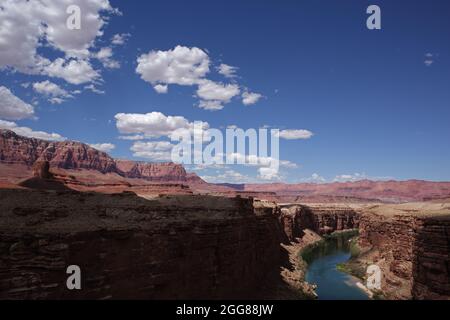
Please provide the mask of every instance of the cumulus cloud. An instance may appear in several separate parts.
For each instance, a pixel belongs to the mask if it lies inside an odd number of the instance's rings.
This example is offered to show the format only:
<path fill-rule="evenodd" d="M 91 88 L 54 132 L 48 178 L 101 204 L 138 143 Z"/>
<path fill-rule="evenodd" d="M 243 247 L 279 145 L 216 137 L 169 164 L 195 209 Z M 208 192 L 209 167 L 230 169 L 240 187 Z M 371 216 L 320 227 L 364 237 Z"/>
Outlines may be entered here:
<path fill-rule="evenodd" d="M 32 87 L 34 91 L 43 95 L 48 98 L 49 101 L 54 104 L 59 104 L 63 102 L 68 98 L 72 98 L 73 96 L 56 84 L 47 80 L 45 80 L 45 81 L 33 83 Z"/>
<path fill-rule="evenodd" d="M 124 33 L 120 34 L 115 34 L 111 39 L 111 43 L 114 45 L 124 45 L 126 42 L 131 36 L 131 34 L 127 33 Z"/>
<path fill-rule="evenodd" d="M 197 95 L 201 100 L 199 107 L 209 110 L 219 110 L 223 108 L 223 104 L 229 103 L 231 99 L 239 94 L 240 92 L 239 86 L 235 84 L 227 84 L 219 83 L 209 80 L 203 80 L 199 85 L 197 92 Z"/>
<path fill-rule="evenodd" d="M 61 78 L 73 84 L 78 84 L 92 81 L 100 77 L 98 72 L 93 69 L 89 62 L 90 51 L 94 44 L 95 39 L 103 35 L 102 29 L 108 17 L 118 11 L 111 7 L 108 0 L 63 0 L 59 1 L 49 0 L 34 1 L 16 0 L 2 0 L 0 15 L 0 68 L 10 68 L 17 71 L 29 74 L 41 74 Z M 66 10 L 69 5 L 78 5 L 81 10 L 81 29 L 75 32 L 67 28 L 66 21 L 68 17 Z M 64 54 L 64 58 L 58 58 L 53 62 L 37 50 L 44 46 L 49 47 Z"/>
<path fill-rule="evenodd" d="M 279 137 L 283 139 L 290 140 L 306 139 L 310 139 L 314 134 L 310 131 L 309 130 L 297 129 L 291 129 L 287 130 L 280 130 L 278 134 Z"/>
<path fill-rule="evenodd" d="M 94 55 L 103 65 L 105 68 L 110 69 L 115 69 L 120 68 L 120 63 L 112 58 L 113 55 L 112 48 L 108 47 L 103 47 Z"/>
<path fill-rule="evenodd" d="M 233 170 L 228 169 L 223 172 L 219 172 L 218 174 L 214 175 L 202 175 L 201 178 L 206 181 L 210 183 L 250 183 L 255 182 L 255 179 L 234 170 Z"/>
<path fill-rule="evenodd" d="M 168 92 L 168 85 L 167 85 L 158 84 L 154 86 L 154 88 L 157 93 L 164 94 Z"/>
<path fill-rule="evenodd" d="M 203 109 L 210 110 L 219 110 L 223 109 L 225 104 L 230 103 L 232 99 L 240 94 L 241 90 L 239 85 L 234 83 L 226 84 L 220 82 L 216 82 L 206 78 L 207 75 L 210 71 L 210 59 L 207 53 L 202 49 L 195 47 L 176 46 L 175 48 L 165 51 L 151 51 L 138 57 L 136 71 L 144 81 L 149 82 L 157 93 L 167 93 L 170 85 L 193 86 L 197 86 L 196 95 L 200 99 L 198 106 Z M 217 69 L 219 73 L 229 78 L 234 78 L 237 68 L 222 63 Z M 247 105 L 256 103 L 262 96 L 259 94 L 246 92 L 243 96 L 243 103 Z"/>
<path fill-rule="evenodd" d="M 61 78 L 70 83 L 76 85 L 91 82 L 100 78 L 99 72 L 93 69 L 89 62 L 85 60 L 79 60 L 73 59 L 69 60 L 65 60 L 61 58 L 58 58 L 50 64 L 46 66 L 44 73 L 49 76 L 54 77 Z"/>
<path fill-rule="evenodd" d="M 301 179 L 302 182 L 315 183 L 324 183 L 328 181 L 322 176 L 317 173 L 313 173 L 310 178 Z"/>
<path fill-rule="evenodd" d="M 211 100 L 209 101 L 201 100 L 198 105 L 198 107 L 207 110 L 214 111 L 218 110 L 222 110 L 224 107 L 222 102 L 217 100 Z"/>
<path fill-rule="evenodd" d="M 281 178 L 279 171 L 277 169 L 269 167 L 263 167 L 258 169 L 258 178 L 262 179 L 263 180 L 280 180 Z"/>
<path fill-rule="evenodd" d="M 161 141 L 145 142 L 138 141 L 133 144 L 130 151 L 133 151 L 133 156 L 137 157 L 144 158 L 156 161 L 171 161 L 171 151 L 174 145 L 169 142 L 165 141 Z"/>
<path fill-rule="evenodd" d="M 120 113 L 115 115 L 117 129 L 123 134 L 140 134 L 148 138 L 170 137 L 175 131 L 179 132 L 179 130 L 187 130 L 192 131 L 194 128 L 194 123 L 181 116 L 167 116 L 160 112 L 152 112 L 145 114 L 131 114 Z M 203 129 L 207 129 L 209 125 L 203 121 L 201 124 Z"/>
<path fill-rule="evenodd" d="M 267 157 L 255 155 L 248 155 L 240 153 L 229 153 L 225 155 L 227 163 L 236 163 L 245 165 L 250 166 L 260 166 L 265 167 L 272 166 L 278 162 L 279 166 L 287 168 L 296 168 L 299 166 L 294 163 L 287 160 L 281 160 L 271 157 Z M 221 156 L 223 155 L 218 155 Z"/>
<path fill-rule="evenodd" d="M 252 93 L 247 91 L 242 94 L 242 101 L 244 105 L 252 105 L 257 103 L 262 97 L 262 95 L 257 93 Z"/>
<path fill-rule="evenodd" d="M 0 129 L 6 129 L 14 131 L 16 134 L 21 135 L 26 137 L 55 141 L 61 141 L 67 139 L 62 136 L 58 134 L 54 133 L 49 133 L 41 131 L 34 131 L 30 128 L 26 127 L 21 127 L 16 124 L 16 123 L 8 121 L 0 120 Z"/>
<path fill-rule="evenodd" d="M 89 144 L 89 146 L 91 146 L 93 148 L 103 152 L 108 153 L 115 149 L 115 145 L 110 143 L 101 143 L 97 144 Z"/>
<path fill-rule="evenodd" d="M 236 77 L 236 73 L 238 69 L 239 68 L 235 67 L 225 64 L 221 63 L 217 69 L 219 73 L 220 74 L 228 78 L 234 78 Z"/>
<path fill-rule="evenodd" d="M 18 120 L 33 117 L 34 113 L 34 109 L 32 105 L 26 103 L 19 98 L 14 95 L 9 89 L 3 86 L 0 86 L 0 118 L 11 120 Z"/>
<path fill-rule="evenodd" d="M 144 81 L 149 82 L 153 87 L 159 84 L 166 85 L 174 84 L 181 85 L 186 85 L 190 86 L 198 83 L 209 71 L 210 60 L 206 52 L 196 47 L 190 48 L 182 46 L 178 46 L 173 49 L 165 51 L 151 51 L 138 57 L 137 61 L 138 63 L 136 71 Z"/>

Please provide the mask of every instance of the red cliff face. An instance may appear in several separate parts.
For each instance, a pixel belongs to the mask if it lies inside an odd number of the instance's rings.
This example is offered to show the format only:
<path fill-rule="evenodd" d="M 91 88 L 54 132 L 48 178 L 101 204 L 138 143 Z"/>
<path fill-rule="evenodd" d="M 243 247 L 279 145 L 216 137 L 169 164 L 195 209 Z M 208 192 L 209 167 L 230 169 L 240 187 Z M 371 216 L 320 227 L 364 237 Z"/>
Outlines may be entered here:
<path fill-rule="evenodd" d="M 76 142 L 69 141 L 67 142 L 52 143 L 47 149 L 46 148 L 39 158 L 39 160 L 45 160 L 50 162 L 50 166 L 66 169 L 86 169 L 98 171 L 102 173 L 117 172 L 115 161 L 110 156 L 103 152 L 97 150 L 84 144 Z"/>
<path fill-rule="evenodd" d="M 187 182 L 187 174 L 183 166 L 178 164 L 170 163 L 148 163 L 138 162 L 123 160 L 117 160 L 116 163 L 118 169 L 122 172 L 125 177 L 130 178 L 134 178 L 160 182 L 168 182 L 172 181 L 181 182 Z"/>
<path fill-rule="evenodd" d="M 87 145 L 77 142 L 68 141 L 60 142 L 51 142 L 38 139 L 23 137 L 18 135 L 11 131 L 5 130 L 0 130 L 0 161 L 4 163 L 32 165 L 37 161 L 48 161 L 51 167 L 67 169 L 85 169 L 96 170 L 104 173 L 117 171 L 115 162 L 110 156 Z"/>
<path fill-rule="evenodd" d="M 31 166 L 47 148 L 52 143 L 44 140 L 23 137 L 18 135 L 11 131 L 7 130 L 0 130 L 0 162 L 10 164 L 23 164 Z"/>
<path fill-rule="evenodd" d="M 308 206 L 304 205 L 283 205 L 281 211 L 280 221 L 285 233 L 290 241 L 292 241 L 303 236 L 305 229 L 309 229 L 321 235 L 331 233 L 336 231 L 340 231 L 359 228 L 359 219 L 360 213 L 356 210 L 347 206 L 331 205 L 312 205 Z"/>
<path fill-rule="evenodd" d="M 53 142 L 19 136 L 13 132 L 8 130 L 0 130 L 0 163 L 26 165 L 31 167 L 36 161 L 48 161 L 51 167 L 65 169 L 82 169 L 93 170 L 103 173 L 115 173 L 123 177 L 128 178 L 142 179 L 154 182 L 165 182 L 188 183 L 192 181 L 202 180 L 194 174 L 188 175 L 182 165 L 171 163 L 148 163 L 123 160 L 115 160 L 107 154 L 82 143 L 73 141 Z"/>
<path fill-rule="evenodd" d="M 410 204 L 397 206 L 377 206 L 365 210 L 361 216 L 360 225 L 360 235 L 359 244 L 367 253 L 359 259 L 365 263 L 378 265 L 382 271 L 382 279 L 381 288 L 386 297 L 392 299 L 448 299 L 450 295 L 450 207 L 444 204 Z"/>

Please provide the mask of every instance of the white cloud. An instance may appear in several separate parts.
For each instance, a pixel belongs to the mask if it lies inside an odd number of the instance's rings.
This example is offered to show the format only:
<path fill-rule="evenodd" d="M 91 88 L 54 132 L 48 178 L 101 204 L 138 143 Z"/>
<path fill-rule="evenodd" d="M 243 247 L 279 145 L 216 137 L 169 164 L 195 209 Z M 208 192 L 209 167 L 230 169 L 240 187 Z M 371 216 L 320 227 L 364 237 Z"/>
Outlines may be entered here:
<path fill-rule="evenodd" d="M 32 105 L 26 103 L 17 97 L 7 88 L 3 86 L 0 86 L 0 118 L 11 120 L 18 120 L 33 117 L 34 113 L 34 109 Z"/>
<path fill-rule="evenodd" d="M 200 99 L 198 106 L 203 109 L 210 110 L 220 110 L 236 96 L 240 94 L 241 90 L 239 85 L 234 83 L 228 84 L 213 81 L 205 77 L 209 73 L 210 59 L 208 55 L 204 50 L 194 47 L 177 46 L 173 49 L 165 51 L 151 51 L 138 57 L 136 71 L 141 77 L 145 81 L 151 84 L 157 93 L 167 93 L 169 85 L 173 84 L 185 86 L 197 86 L 196 95 Z M 219 73 L 229 78 L 234 78 L 237 68 L 222 63 L 217 69 Z M 246 92 L 242 97 L 245 105 L 254 104 L 263 96 L 259 94 Z"/>
<path fill-rule="evenodd" d="M 168 85 L 157 84 L 159 85 L 155 85 L 154 88 L 156 92 L 162 94 L 166 94 L 168 91 Z"/>
<path fill-rule="evenodd" d="M 258 177 L 259 178 L 263 180 L 280 180 L 281 178 L 281 177 L 278 170 L 274 168 L 268 167 L 263 167 L 258 169 L 259 174 Z"/>
<path fill-rule="evenodd" d="M 262 97 L 262 95 L 261 94 L 248 92 L 247 91 L 242 94 L 243 101 L 242 99 L 244 105 L 252 105 L 257 103 Z"/>
<path fill-rule="evenodd" d="M 210 183 L 250 183 L 255 182 L 255 179 L 234 170 L 227 169 L 227 170 L 223 172 L 219 172 L 218 174 L 214 175 L 202 175 L 201 178 L 206 181 Z"/>
<path fill-rule="evenodd" d="M 232 78 L 236 77 L 236 73 L 238 69 L 239 68 L 235 67 L 225 64 L 222 63 L 217 69 L 219 73 L 228 78 Z"/>
<path fill-rule="evenodd" d="M 51 103 L 55 104 L 59 104 L 63 102 L 68 98 L 72 98 L 73 96 L 56 84 L 47 80 L 45 80 L 45 81 L 33 83 L 33 90 L 47 97 Z"/>
<path fill-rule="evenodd" d="M 333 182 L 352 182 L 364 180 L 381 181 L 395 179 L 392 177 L 373 177 L 369 176 L 364 173 L 355 173 L 353 174 L 347 174 L 337 175 L 333 180 Z"/>
<path fill-rule="evenodd" d="M 194 127 L 194 123 L 181 116 L 167 116 L 159 112 L 152 112 L 145 114 L 130 114 L 120 113 L 115 115 L 117 129 L 123 134 L 140 134 L 148 138 L 170 137 L 176 130 L 187 130 L 192 131 Z M 203 129 L 207 129 L 209 125 L 203 121 L 202 125 Z"/>
<path fill-rule="evenodd" d="M 113 55 L 112 48 L 108 47 L 103 47 L 93 56 L 96 58 L 102 63 L 105 68 L 110 69 L 115 69 L 120 68 L 120 63 L 112 58 Z"/>
<path fill-rule="evenodd" d="M 136 140 L 144 140 L 145 138 L 145 136 L 143 135 L 132 135 L 128 136 L 119 136 L 118 138 L 121 140 L 135 141 Z"/>
<path fill-rule="evenodd" d="M 26 137 L 55 141 L 61 141 L 67 139 L 56 133 L 49 133 L 41 131 L 34 131 L 30 128 L 26 127 L 19 127 L 16 123 L 8 121 L 0 120 L 0 129 L 6 129 L 14 131 L 16 134 L 21 135 Z"/>
<path fill-rule="evenodd" d="M 114 45 L 124 45 L 131 35 L 132 34 L 127 33 L 123 33 L 121 34 L 116 34 L 112 37 L 111 42 Z"/>
<path fill-rule="evenodd" d="M 137 157 L 144 158 L 156 161 L 171 161 L 171 151 L 174 146 L 170 142 L 164 141 L 144 142 L 138 141 L 133 144 L 130 150 L 133 151 L 133 156 Z"/>
<path fill-rule="evenodd" d="M 250 166 L 256 166 L 267 167 L 272 166 L 278 162 L 280 167 L 291 168 L 296 168 L 299 166 L 294 163 L 287 160 L 279 160 L 275 158 L 271 157 L 266 157 L 254 155 L 249 155 L 238 153 L 229 153 L 225 155 L 227 163 L 235 163 Z M 219 155 L 219 157 L 223 157 L 223 155 Z"/>
<path fill-rule="evenodd" d="M 24 73 L 35 74 L 42 74 L 62 78 L 71 83 L 76 84 L 91 81 L 99 77 L 98 73 L 92 69 L 88 61 L 89 51 L 93 45 L 95 39 L 103 34 L 102 28 L 110 14 L 118 13 L 110 5 L 108 0 L 65 0 L 57 1 L 51 0 L 31 1 L 3 0 L 1 4 L 0 17 L 0 69 L 8 67 Z M 71 4 L 79 6 L 81 10 L 81 29 L 75 32 L 66 27 L 67 14 L 66 9 Z M 65 59 L 59 58 L 52 62 L 38 52 L 39 48 L 44 46 L 51 47 L 65 55 Z"/>
<path fill-rule="evenodd" d="M 327 182 L 326 179 L 317 173 L 313 173 L 310 178 L 301 179 L 302 182 L 315 183 L 325 183 Z"/>
<path fill-rule="evenodd" d="M 165 51 L 151 51 L 138 57 L 137 61 L 138 65 L 136 71 L 144 81 L 148 82 L 154 86 L 160 84 L 165 85 L 174 84 L 191 86 L 198 83 L 209 71 L 209 67 L 210 61 L 208 55 L 202 50 L 196 47 L 190 48 L 182 46 L 178 46 L 173 49 Z"/>
<path fill-rule="evenodd" d="M 239 85 L 231 84 L 227 84 L 219 83 L 209 80 L 203 80 L 199 85 L 197 92 L 197 94 L 201 99 L 206 100 L 220 101 L 227 102 L 240 93 Z"/>
<path fill-rule="evenodd" d="M 215 100 L 207 101 L 201 100 L 198 105 L 198 107 L 203 109 L 213 111 L 222 110 L 224 107 L 222 102 L 220 101 Z"/>
<path fill-rule="evenodd" d="M 86 86 L 85 85 L 84 89 L 89 90 L 94 93 L 99 94 L 105 94 L 105 91 L 99 89 L 94 86 L 96 85 L 91 84 Z"/>
<path fill-rule="evenodd" d="M 297 129 L 292 129 L 287 130 L 280 130 L 278 134 L 279 137 L 283 139 L 290 140 L 306 139 L 310 139 L 314 134 L 310 131 L 309 130 Z"/>
<path fill-rule="evenodd" d="M 108 153 L 115 149 L 115 145 L 110 143 L 101 143 L 97 144 L 89 144 L 89 146 L 91 146 L 93 148 L 103 152 Z"/>
<path fill-rule="evenodd" d="M 425 56 L 424 64 L 428 67 L 429 67 L 433 64 L 434 64 L 439 55 L 438 53 L 426 53 Z"/>
<path fill-rule="evenodd" d="M 62 104 L 65 100 L 61 98 L 57 97 L 51 97 L 53 98 L 49 98 L 49 102 L 53 104 Z"/>
<path fill-rule="evenodd" d="M 199 107 L 209 110 L 219 110 L 223 108 L 223 104 L 229 103 L 231 99 L 239 94 L 240 92 L 239 86 L 235 84 L 227 84 L 219 83 L 209 80 L 202 80 L 198 86 L 197 95 L 201 100 Z"/>
<path fill-rule="evenodd" d="M 54 77 L 61 78 L 70 83 L 77 85 L 94 81 L 99 79 L 100 75 L 98 71 L 94 70 L 88 61 L 75 59 L 66 60 L 59 58 L 53 62 L 45 67 L 44 73 L 49 76 Z"/>
<path fill-rule="evenodd" d="M 325 178 L 316 173 L 313 173 L 311 177 L 312 181 L 319 182 L 325 182 L 326 180 Z"/>

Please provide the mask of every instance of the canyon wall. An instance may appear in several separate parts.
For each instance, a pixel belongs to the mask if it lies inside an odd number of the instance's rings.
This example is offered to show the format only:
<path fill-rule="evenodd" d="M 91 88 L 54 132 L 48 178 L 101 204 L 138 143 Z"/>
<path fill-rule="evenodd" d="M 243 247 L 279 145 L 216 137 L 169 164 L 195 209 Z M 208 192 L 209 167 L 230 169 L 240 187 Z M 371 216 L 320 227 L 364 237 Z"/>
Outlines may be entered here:
<path fill-rule="evenodd" d="M 409 204 L 398 206 L 376 206 L 365 210 L 360 219 L 360 233 L 359 244 L 365 253 L 359 259 L 367 265 L 375 264 L 380 267 L 382 274 L 381 288 L 384 295 L 390 299 L 449 299 L 450 295 L 450 209 L 444 204 L 425 204 L 417 205 Z"/>
<path fill-rule="evenodd" d="M 262 293 L 267 294 L 262 288 L 278 280 L 282 256 L 280 246 L 281 237 L 275 206 L 254 209 L 251 200 L 238 198 L 222 198 L 206 196 L 177 196 L 163 197 L 150 201 L 128 194 L 105 195 L 92 193 L 31 191 L 19 190 L 0 190 L 0 299 L 220 299 L 259 298 Z M 80 265 L 82 277 L 82 289 L 70 291 L 66 287 L 66 268 L 70 265 Z"/>
<path fill-rule="evenodd" d="M 332 233 L 332 232 L 358 228 L 359 224 L 359 214 L 358 210 L 345 205 L 334 204 L 336 205 L 282 205 L 280 221 L 285 233 L 288 237 L 290 241 L 300 238 L 304 235 L 304 230 L 308 229 L 320 235 Z"/>

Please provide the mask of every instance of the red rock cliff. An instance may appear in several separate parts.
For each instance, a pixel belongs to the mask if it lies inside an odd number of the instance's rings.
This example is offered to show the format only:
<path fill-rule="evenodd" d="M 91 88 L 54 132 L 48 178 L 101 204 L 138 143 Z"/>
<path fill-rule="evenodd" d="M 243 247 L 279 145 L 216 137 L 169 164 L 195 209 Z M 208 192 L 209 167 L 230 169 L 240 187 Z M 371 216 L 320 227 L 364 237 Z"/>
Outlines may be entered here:
<path fill-rule="evenodd" d="M 169 181 L 186 182 L 187 180 L 187 174 L 183 166 L 178 164 L 170 163 L 148 163 L 138 162 L 123 160 L 117 160 L 116 163 L 119 170 L 123 172 L 124 176 L 130 178 L 136 178 L 148 180 L 152 181 L 165 182 Z"/>
<path fill-rule="evenodd" d="M 433 204 L 421 204 L 419 209 L 417 204 L 406 204 L 398 206 L 377 206 L 364 211 L 360 221 L 360 235 L 359 244 L 365 250 L 369 250 L 362 259 L 368 264 L 376 264 L 382 269 L 382 291 L 390 299 L 449 299 L 450 292 L 450 208 L 444 209 L 445 205 Z"/>
<path fill-rule="evenodd" d="M 280 239 L 278 221 L 272 210 L 262 210 L 254 211 L 251 200 L 237 198 L 233 199 L 205 196 L 178 196 L 164 197 L 150 201 L 128 194 L 108 195 L 67 192 L 58 193 L 18 190 L 0 190 L 0 299 L 218 299 L 256 298 L 268 293 L 261 289 L 279 276 L 280 262 Z M 68 265 L 79 265 L 82 272 L 82 290 L 69 291 L 66 287 L 66 269 Z"/>

